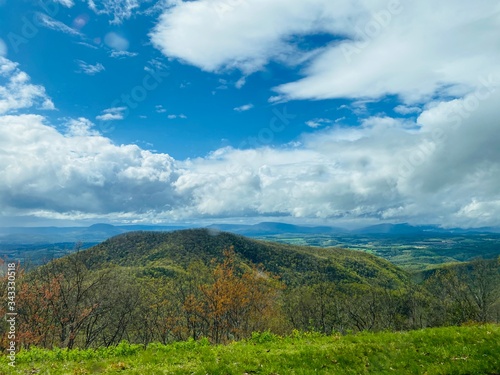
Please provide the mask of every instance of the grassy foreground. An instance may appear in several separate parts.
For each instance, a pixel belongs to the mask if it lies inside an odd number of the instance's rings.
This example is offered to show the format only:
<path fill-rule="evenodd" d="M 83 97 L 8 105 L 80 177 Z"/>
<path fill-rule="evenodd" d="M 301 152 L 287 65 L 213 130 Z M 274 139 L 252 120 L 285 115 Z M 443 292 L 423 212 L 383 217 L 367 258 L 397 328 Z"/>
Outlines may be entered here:
<path fill-rule="evenodd" d="M 135 374 L 139 375 L 170 374 L 248 374 L 485 374 L 500 374 L 500 325 L 495 325 L 437 328 L 401 333 L 366 333 L 343 336 L 335 335 L 327 336 L 311 333 L 295 333 L 288 337 L 279 337 L 266 332 L 254 335 L 252 339 L 223 346 L 211 346 L 207 340 L 182 342 L 169 345 L 151 345 L 145 350 L 140 346 L 123 343 L 116 347 L 93 350 L 43 350 L 35 348 L 18 354 L 15 368 L 8 366 L 5 356 L 0 357 L 0 374 Z"/>

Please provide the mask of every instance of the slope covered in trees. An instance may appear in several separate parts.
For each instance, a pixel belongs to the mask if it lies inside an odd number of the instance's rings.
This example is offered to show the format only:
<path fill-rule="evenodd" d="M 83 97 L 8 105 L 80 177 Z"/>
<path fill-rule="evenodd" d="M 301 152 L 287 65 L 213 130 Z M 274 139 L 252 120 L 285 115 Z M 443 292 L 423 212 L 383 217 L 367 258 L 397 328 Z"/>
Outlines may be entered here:
<path fill-rule="evenodd" d="M 214 343 L 224 343 L 249 337 L 255 332 L 271 331 L 277 334 L 288 334 L 294 330 L 320 332 L 326 334 L 356 331 L 405 330 L 473 322 L 498 322 L 500 315 L 500 285 L 498 260 L 477 261 L 460 268 L 445 269 L 431 274 L 424 274 L 416 283 L 403 271 L 384 260 L 366 253 L 332 248 L 303 247 L 258 241 L 231 234 L 202 229 L 167 233 L 139 232 L 120 235 L 92 248 L 74 253 L 28 272 L 18 269 L 16 302 L 19 345 L 27 348 L 31 346 L 81 348 L 113 346 L 125 339 L 133 343 L 170 342 L 205 338 Z M 5 348 L 8 343 L 6 322 L 0 325 L 0 347 Z"/>
<path fill-rule="evenodd" d="M 246 264 L 261 265 L 269 272 L 280 277 L 287 285 L 312 282 L 320 274 L 328 281 L 335 281 L 364 283 L 395 287 L 404 283 L 407 276 L 404 272 L 387 261 L 366 253 L 334 248 L 320 248 L 290 245 L 250 239 L 242 236 L 205 229 L 192 229 L 165 233 L 157 232 L 133 232 L 114 237 L 86 251 L 87 264 L 95 268 L 101 268 L 112 264 L 131 267 L 143 267 L 159 271 L 163 268 L 166 275 L 183 269 L 194 261 L 201 261 L 207 264 L 213 259 L 222 260 L 224 250 L 232 246 L 237 254 L 238 260 Z"/>

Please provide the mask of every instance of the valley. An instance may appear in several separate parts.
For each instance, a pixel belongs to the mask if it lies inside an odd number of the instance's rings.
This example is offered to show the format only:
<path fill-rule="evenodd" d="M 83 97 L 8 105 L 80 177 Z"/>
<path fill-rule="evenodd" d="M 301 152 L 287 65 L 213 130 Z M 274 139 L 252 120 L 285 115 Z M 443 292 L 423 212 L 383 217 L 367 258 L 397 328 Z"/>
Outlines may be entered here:
<path fill-rule="evenodd" d="M 215 232 L 224 231 L 272 242 L 296 245 L 328 248 L 334 247 L 367 252 L 383 258 L 409 271 L 421 271 L 445 264 L 470 261 L 476 258 L 493 258 L 500 255 L 500 235 L 498 228 L 483 228 L 469 231 L 457 228 L 446 230 L 434 226 L 416 227 L 405 225 L 387 225 L 367 227 L 355 230 L 333 227 L 309 227 L 278 223 L 267 222 L 253 225 L 212 225 L 206 228 Z M 170 232 L 175 230 L 188 229 L 184 226 L 115 226 L 107 224 L 97 224 L 89 227 L 51 228 L 0 228 L 0 244 L 1 254 L 11 260 L 17 260 L 26 264 L 37 265 L 45 263 L 49 260 L 69 254 L 76 248 L 86 249 L 116 235 L 136 231 Z"/>

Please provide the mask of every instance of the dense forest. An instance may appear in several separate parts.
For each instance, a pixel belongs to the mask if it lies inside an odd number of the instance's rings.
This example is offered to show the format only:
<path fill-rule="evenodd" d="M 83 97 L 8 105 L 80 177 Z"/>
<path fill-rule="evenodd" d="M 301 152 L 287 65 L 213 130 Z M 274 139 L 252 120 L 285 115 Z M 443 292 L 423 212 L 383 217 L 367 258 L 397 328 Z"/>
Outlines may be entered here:
<path fill-rule="evenodd" d="M 29 271 L 17 268 L 17 337 L 22 347 L 69 348 L 111 347 L 123 341 L 146 345 L 153 342 L 168 343 L 190 339 L 207 339 L 213 343 L 224 343 L 251 337 L 253 332 L 270 332 L 281 335 L 288 334 L 295 330 L 328 334 L 388 330 L 408 330 L 420 328 L 500 321 L 500 259 L 478 260 L 411 275 L 383 259 L 360 251 L 287 245 L 249 239 L 241 236 L 202 229 L 165 233 L 153 232 L 136 232 L 119 235 L 87 250 L 81 250 Z M 5 320 L 0 328 L 2 351 L 7 347 L 7 325 Z M 0 293 L 6 293 L 7 287 L 3 286 Z"/>

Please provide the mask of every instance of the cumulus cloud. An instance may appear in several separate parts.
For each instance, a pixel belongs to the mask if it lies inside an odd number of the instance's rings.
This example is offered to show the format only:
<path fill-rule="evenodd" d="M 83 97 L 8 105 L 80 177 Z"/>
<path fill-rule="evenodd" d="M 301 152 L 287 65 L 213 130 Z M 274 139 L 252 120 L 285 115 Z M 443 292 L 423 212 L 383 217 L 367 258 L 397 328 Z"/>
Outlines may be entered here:
<path fill-rule="evenodd" d="M 305 2 L 246 0 L 231 2 L 224 0 L 201 0 L 192 2 L 180 2 L 164 11 L 151 35 L 152 43 L 167 56 L 174 57 L 208 71 L 238 69 L 247 74 L 261 69 L 271 61 L 285 62 L 289 64 L 305 63 L 301 79 L 276 87 L 280 99 L 378 98 L 388 95 L 398 95 L 407 103 L 426 101 L 435 96 L 462 96 L 475 89 L 479 72 L 497 72 L 500 53 L 497 43 L 500 5 L 483 0 L 472 3 L 464 0 L 448 0 L 431 5 L 419 2 L 377 0 L 347 1 L 313 0 Z M 300 47 L 296 40 L 319 34 L 331 35 L 332 41 L 311 51 Z"/>
<path fill-rule="evenodd" d="M 165 55 L 179 58 L 208 71 L 230 68 L 237 68 L 249 73 L 260 69 L 272 58 L 300 60 L 299 51 L 281 40 L 290 29 L 299 33 L 304 30 L 315 27 L 311 18 L 307 16 L 310 8 L 307 4 L 299 2 L 292 5 L 284 0 L 266 2 L 258 1 L 237 1 L 229 3 L 225 0 L 203 1 L 179 2 L 165 11 L 151 35 L 154 45 L 165 53 Z"/>
<path fill-rule="evenodd" d="M 99 132 L 92 129 L 94 125 L 91 121 L 85 118 L 79 118 L 77 119 L 71 119 L 67 122 L 66 127 L 66 133 L 68 136 L 77 137 L 98 136 Z"/>
<path fill-rule="evenodd" d="M 100 215 L 131 213 L 137 217 L 150 211 L 166 212 L 179 200 L 171 184 L 176 179 L 174 159 L 164 154 L 155 154 L 141 149 L 134 145 L 114 145 L 109 139 L 92 132 L 90 122 L 85 119 L 78 119 L 69 124 L 67 134 L 62 134 L 46 123 L 41 116 L 34 115 L 0 116 L 0 147 L 3 151 L 0 156 L 0 167 L 3 182 L 0 186 L 0 210 L 3 215 L 33 215 L 45 217 Z"/>
<path fill-rule="evenodd" d="M 74 61 L 78 64 L 79 70 L 76 71 L 79 73 L 83 73 L 89 75 L 94 75 L 101 72 L 105 70 L 105 68 L 101 63 L 97 63 L 94 65 L 85 62 L 85 61 L 80 60 L 76 60 Z"/>
<path fill-rule="evenodd" d="M 457 102 L 451 101 L 423 112 L 417 123 L 386 117 L 373 117 L 364 121 L 360 128 L 336 127 L 304 137 L 300 145 L 284 149 L 263 148 L 252 150 L 221 149 L 206 158 L 195 159 L 183 164 L 184 172 L 175 183 L 178 192 L 192 196 L 193 207 L 185 207 L 186 215 L 241 216 L 280 215 L 285 217 L 362 220 L 368 218 L 384 221 L 408 221 L 416 224 L 437 223 L 446 226 L 465 226 L 498 225 L 500 181 L 497 177 L 500 172 L 500 150 L 495 146 L 497 123 L 494 113 L 500 93 L 496 92 L 486 100 L 481 101 L 477 110 L 461 113 L 469 98 Z"/>
<path fill-rule="evenodd" d="M 24 72 L 19 69 L 17 64 L 0 55 L 0 79 L 3 77 L 4 83 L 0 85 L 0 114 L 14 112 L 20 109 L 36 106 L 41 109 L 54 109 L 54 105 L 52 101 L 48 96 L 43 86 L 30 84 L 30 77 Z"/>
<path fill-rule="evenodd" d="M 232 68 L 243 70 L 245 76 L 273 60 L 308 61 L 301 80 L 280 86 L 274 103 L 289 99 L 353 98 L 353 102 L 342 107 L 361 117 L 359 126 L 349 128 L 319 117 L 307 122 L 316 130 L 285 146 L 272 148 L 264 147 L 242 150 L 229 147 L 216 150 L 205 157 L 177 161 L 168 155 L 144 150 L 135 145 L 117 145 L 96 131 L 91 121 L 84 118 L 67 120 L 62 132 L 42 116 L 15 114 L 16 110 L 33 106 L 49 108 L 54 106 L 41 87 L 30 84 L 28 76 L 9 60 L 0 56 L 0 75 L 6 82 L 0 89 L 0 171 L 0 211 L 4 216 L 27 215 L 52 218 L 108 218 L 112 220 L 146 221 L 199 220 L 205 218 L 280 216 L 284 219 L 319 220 L 372 220 L 471 227 L 500 224 L 500 149 L 498 145 L 498 104 L 500 97 L 499 50 L 496 43 L 498 16 L 484 0 L 474 3 L 444 1 L 431 7 L 422 3 L 402 3 L 391 12 L 386 1 L 335 2 L 315 0 L 306 2 L 244 0 L 232 2 L 198 0 L 178 3 L 165 11 L 152 35 L 153 42 L 166 53 L 210 71 Z M 320 32 L 342 37 L 311 54 L 291 42 L 290 36 L 305 36 Z M 395 113 L 414 116 L 393 118 L 384 114 L 369 117 L 369 103 L 386 94 L 398 95 L 404 102 L 394 108 Z M 122 119 L 126 107 L 105 109 L 96 119 L 102 120 Z M 363 30 L 371 30 L 376 37 L 362 39 Z M 160 60 L 152 60 L 145 69 L 162 64 Z M 168 119 L 187 118 L 181 114 L 168 114 Z M 376 26 L 385 21 L 385 28 Z"/>
<path fill-rule="evenodd" d="M 421 112 L 422 110 L 418 107 L 412 107 L 403 105 L 399 105 L 394 108 L 394 110 L 395 112 L 403 115 L 416 114 Z"/>
<path fill-rule="evenodd" d="M 0 120 L 0 166 L 3 182 L 0 186 L 0 209 L 4 215 L 31 215 L 54 218 L 103 218 L 133 221 L 218 219 L 237 216 L 254 217 L 280 216 L 284 220 L 326 220 L 331 223 L 337 220 L 371 220 L 469 227 L 500 224 L 500 150 L 498 146 L 498 103 L 500 99 L 500 76 L 479 90 L 462 98 L 435 103 L 423 111 L 416 120 L 376 116 L 365 119 L 359 127 L 332 126 L 304 136 L 296 143 L 285 147 L 242 150 L 229 147 L 216 150 L 207 156 L 189 160 L 175 160 L 168 155 L 144 150 L 135 145 L 115 145 L 107 138 L 95 131 L 91 122 L 83 118 L 70 120 L 62 134 L 42 117 L 33 115 L 3 116 Z"/>

